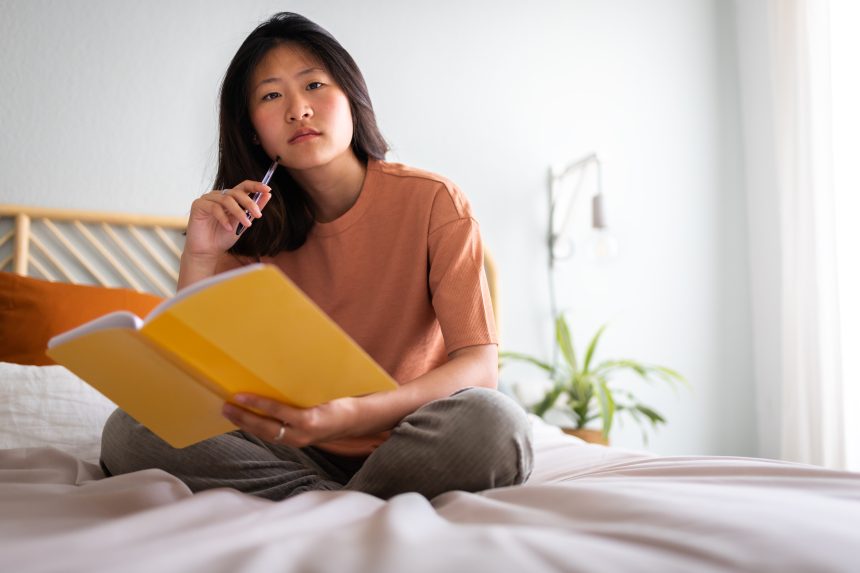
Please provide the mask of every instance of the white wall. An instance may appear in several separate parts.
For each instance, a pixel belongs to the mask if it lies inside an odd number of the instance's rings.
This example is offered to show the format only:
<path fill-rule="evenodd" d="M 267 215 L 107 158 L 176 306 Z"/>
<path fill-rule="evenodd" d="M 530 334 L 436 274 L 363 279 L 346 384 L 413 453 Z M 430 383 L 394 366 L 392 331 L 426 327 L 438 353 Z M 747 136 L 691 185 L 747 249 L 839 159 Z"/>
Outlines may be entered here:
<path fill-rule="evenodd" d="M 642 397 L 665 414 L 671 423 L 652 438 L 650 448 L 659 453 L 754 454 L 755 450 L 744 200 L 741 184 L 733 18 L 730 3 L 713 0 L 513 1 L 377 2 L 171 2 L 2 0 L 0 124 L 0 202 L 182 215 L 193 198 L 207 189 L 214 170 L 217 89 L 225 67 L 244 36 L 264 17 L 283 8 L 303 13 L 329 29 L 353 55 L 365 73 L 384 134 L 393 146 L 392 158 L 445 174 L 459 183 L 470 197 L 501 270 L 503 347 L 547 355 L 550 351 L 544 224 L 547 168 L 595 150 L 603 160 L 609 222 L 622 247 L 618 259 L 599 266 L 579 257 L 562 267 L 560 301 L 571 313 L 578 342 L 610 319 L 601 354 L 669 364 L 690 378 L 692 392 L 646 387 Z M 616 445 L 640 448 L 639 432 L 630 424 L 613 436 Z M 517 368 L 507 378 L 532 375 Z"/>

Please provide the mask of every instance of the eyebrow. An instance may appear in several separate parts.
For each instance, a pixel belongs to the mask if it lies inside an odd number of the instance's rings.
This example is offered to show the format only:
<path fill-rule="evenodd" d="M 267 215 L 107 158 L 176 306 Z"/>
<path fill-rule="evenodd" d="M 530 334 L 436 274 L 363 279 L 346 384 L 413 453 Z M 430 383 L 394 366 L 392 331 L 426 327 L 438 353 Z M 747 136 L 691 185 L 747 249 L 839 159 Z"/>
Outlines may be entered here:
<path fill-rule="evenodd" d="M 295 78 L 299 78 L 315 72 L 325 72 L 324 68 L 316 67 L 312 67 L 303 70 L 294 75 Z M 266 84 L 273 83 L 280 81 L 282 79 L 278 76 L 274 76 L 262 80 L 254 87 L 257 89 Z"/>

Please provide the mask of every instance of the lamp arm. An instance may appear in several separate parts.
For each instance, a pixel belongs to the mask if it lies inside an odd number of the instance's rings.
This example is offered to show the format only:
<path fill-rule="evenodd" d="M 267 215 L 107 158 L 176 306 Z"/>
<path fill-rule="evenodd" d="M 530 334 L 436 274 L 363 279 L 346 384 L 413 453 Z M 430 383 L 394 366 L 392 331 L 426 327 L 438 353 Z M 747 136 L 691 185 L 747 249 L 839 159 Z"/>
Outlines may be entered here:
<path fill-rule="evenodd" d="M 549 172 L 549 211 L 548 240 L 551 258 L 551 263 L 555 258 L 555 243 L 569 224 L 579 193 L 586 167 L 591 163 L 595 163 L 597 179 L 597 189 L 593 199 L 592 215 L 593 225 L 597 228 L 605 227 L 602 205 L 602 165 L 596 153 L 591 153 L 567 165 L 561 172 L 557 173 L 551 168 Z M 558 195 L 556 188 L 557 184 L 576 170 L 583 170 L 580 179 L 575 188 L 563 220 L 558 229 L 554 227 Z"/>
<path fill-rule="evenodd" d="M 571 172 L 579 168 L 584 166 L 590 162 L 595 162 L 598 166 L 598 171 L 600 163 L 596 153 L 592 153 L 583 157 L 568 164 L 561 173 L 553 174 L 554 178 L 559 180 L 567 176 Z"/>

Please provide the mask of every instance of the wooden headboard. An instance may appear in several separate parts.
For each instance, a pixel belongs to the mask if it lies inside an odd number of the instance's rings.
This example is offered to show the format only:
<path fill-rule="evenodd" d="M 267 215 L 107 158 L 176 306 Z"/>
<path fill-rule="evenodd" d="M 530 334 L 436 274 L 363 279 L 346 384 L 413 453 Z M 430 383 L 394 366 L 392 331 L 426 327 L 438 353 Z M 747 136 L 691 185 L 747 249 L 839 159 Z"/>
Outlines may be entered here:
<path fill-rule="evenodd" d="M 167 297 L 174 293 L 178 276 L 179 260 L 184 242 L 183 232 L 187 221 L 184 217 L 168 217 L 57 209 L 12 205 L 0 205 L 0 271 L 10 271 L 21 275 L 71 283 L 127 287 L 142 292 L 150 292 Z"/>

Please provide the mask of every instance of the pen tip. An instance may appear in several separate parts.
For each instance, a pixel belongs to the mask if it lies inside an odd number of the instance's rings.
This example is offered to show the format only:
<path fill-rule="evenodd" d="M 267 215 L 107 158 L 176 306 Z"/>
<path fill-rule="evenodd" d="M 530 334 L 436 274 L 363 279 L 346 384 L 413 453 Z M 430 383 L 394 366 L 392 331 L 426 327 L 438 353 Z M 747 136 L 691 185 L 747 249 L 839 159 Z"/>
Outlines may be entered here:
<path fill-rule="evenodd" d="M 275 162 L 279 162 L 280 160 L 280 156 L 278 155 L 277 157 L 276 155 Z"/>

